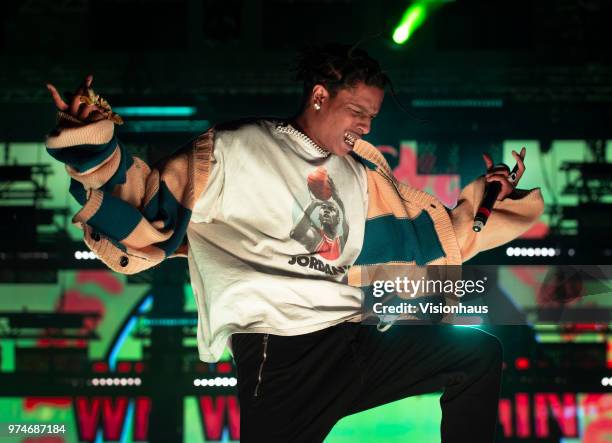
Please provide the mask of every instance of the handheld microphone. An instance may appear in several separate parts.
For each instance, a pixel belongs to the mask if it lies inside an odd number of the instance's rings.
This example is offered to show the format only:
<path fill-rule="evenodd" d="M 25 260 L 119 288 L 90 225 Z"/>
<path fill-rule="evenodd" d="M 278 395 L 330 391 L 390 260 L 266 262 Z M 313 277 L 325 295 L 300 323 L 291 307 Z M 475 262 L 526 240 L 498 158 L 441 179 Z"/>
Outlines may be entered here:
<path fill-rule="evenodd" d="M 473 231 L 480 232 L 484 227 L 491 213 L 494 204 L 501 190 L 501 184 L 498 182 L 491 182 L 486 185 L 484 195 L 473 222 Z"/>
<path fill-rule="evenodd" d="M 494 181 L 486 184 L 483 198 L 474 219 L 472 229 L 476 232 L 480 232 L 484 228 L 493 209 L 493 207 L 502 188 L 500 182 Z M 496 168 L 502 167 L 509 171 L 509 167 L 504 164 L 496 166 Z M 511 173 L 516 174 L 519 165 L 515 165 Z"/>

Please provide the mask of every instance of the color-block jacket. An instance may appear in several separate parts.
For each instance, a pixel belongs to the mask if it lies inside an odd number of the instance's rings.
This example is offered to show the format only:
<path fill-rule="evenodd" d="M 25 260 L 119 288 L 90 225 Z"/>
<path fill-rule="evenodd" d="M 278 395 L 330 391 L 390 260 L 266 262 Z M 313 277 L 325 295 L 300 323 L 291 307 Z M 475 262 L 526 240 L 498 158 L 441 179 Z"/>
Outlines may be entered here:
<path fill-rule="evenodd" d="M 131 156 L 115 137 L 113 121 L 104 120 L 84 125 L 60 112 L 58 128 L 46 138 L 47 151 L 55 158 L 65 163 L 71 179 L 70 193 L 84 206 L 72 219 L 83 228 L 85 244 L 111 269 L 121 273 L 132 274 L 152 267 L 169 257 L 185 256 L 187 249 L 184 241 L 192 210 L 198 197 L 206 188 L 214 152 L 215 128 L 211 129 L 158 165 L 151 167 L 139 158 Z M 480 178 L 464 188 L 454 209 L 448 209 L 433 196 L 397 182 L 383 156 L 376 148 L 360 139 L 355 145 L 352 155 L 366 167 L 368 188 L 368 210 L 362 252 L 349 273 L 349 285 L 367 286 L 360 272 L 363 267 L 381 264 L 458 265 L 480 252 L 504 244 L 527 230 L 543 213 L 543 202 L 539 189 L 528 191 L 516 191 L 502 202 L 497 202 L 485 229 L 479 233 L 471 231 L 472 221 L 484 191 L 484 178 Z"/>

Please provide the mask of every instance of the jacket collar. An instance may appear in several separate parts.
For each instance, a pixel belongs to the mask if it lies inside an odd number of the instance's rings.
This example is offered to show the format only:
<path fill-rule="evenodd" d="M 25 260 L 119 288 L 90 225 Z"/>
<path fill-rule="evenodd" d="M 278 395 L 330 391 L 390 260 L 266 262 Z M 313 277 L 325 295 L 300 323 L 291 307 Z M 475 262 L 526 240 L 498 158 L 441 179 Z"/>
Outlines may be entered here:
<path fill-rule="evenodd" d="M 355 159 L 363 164 L 369 170 L 383 172 L 386 176 L 393 177 L 393 173 L 382 153 L 374 146 L 366 141 L 360 139 L 356 141 L 351 154 Z"/>

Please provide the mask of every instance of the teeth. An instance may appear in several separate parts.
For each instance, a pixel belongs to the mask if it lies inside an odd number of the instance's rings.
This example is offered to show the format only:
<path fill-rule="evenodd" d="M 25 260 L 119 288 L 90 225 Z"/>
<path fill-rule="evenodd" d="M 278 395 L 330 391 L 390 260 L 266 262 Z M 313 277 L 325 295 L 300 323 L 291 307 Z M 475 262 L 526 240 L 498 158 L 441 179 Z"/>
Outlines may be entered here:
<path fill-rule="evenodd" d="M 347 133 L 344 134 L 344 139 L 349 145 L 354 146 L 356 140 L 355 139 L 351 134 Z"/>

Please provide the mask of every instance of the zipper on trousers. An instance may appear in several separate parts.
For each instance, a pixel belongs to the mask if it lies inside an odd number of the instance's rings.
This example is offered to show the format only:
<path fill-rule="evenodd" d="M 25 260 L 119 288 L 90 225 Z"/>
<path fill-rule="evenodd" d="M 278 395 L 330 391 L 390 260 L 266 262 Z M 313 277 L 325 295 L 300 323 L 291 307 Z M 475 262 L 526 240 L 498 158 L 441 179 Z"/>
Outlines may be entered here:
<path fill-rule="evenodd" d="M 261 365 L 260 365 L 258 373 L 258 379 L 257 384 L 255 388 L 254 394 L 254 398 L 259 396 L 259 391 L 262 380 L 262 374 L 265 362 L 266 362 L 267 356 L 267 350 L 268 344 L 269 334 L 265 334 L 263 337 L 263 352 Z"/>

